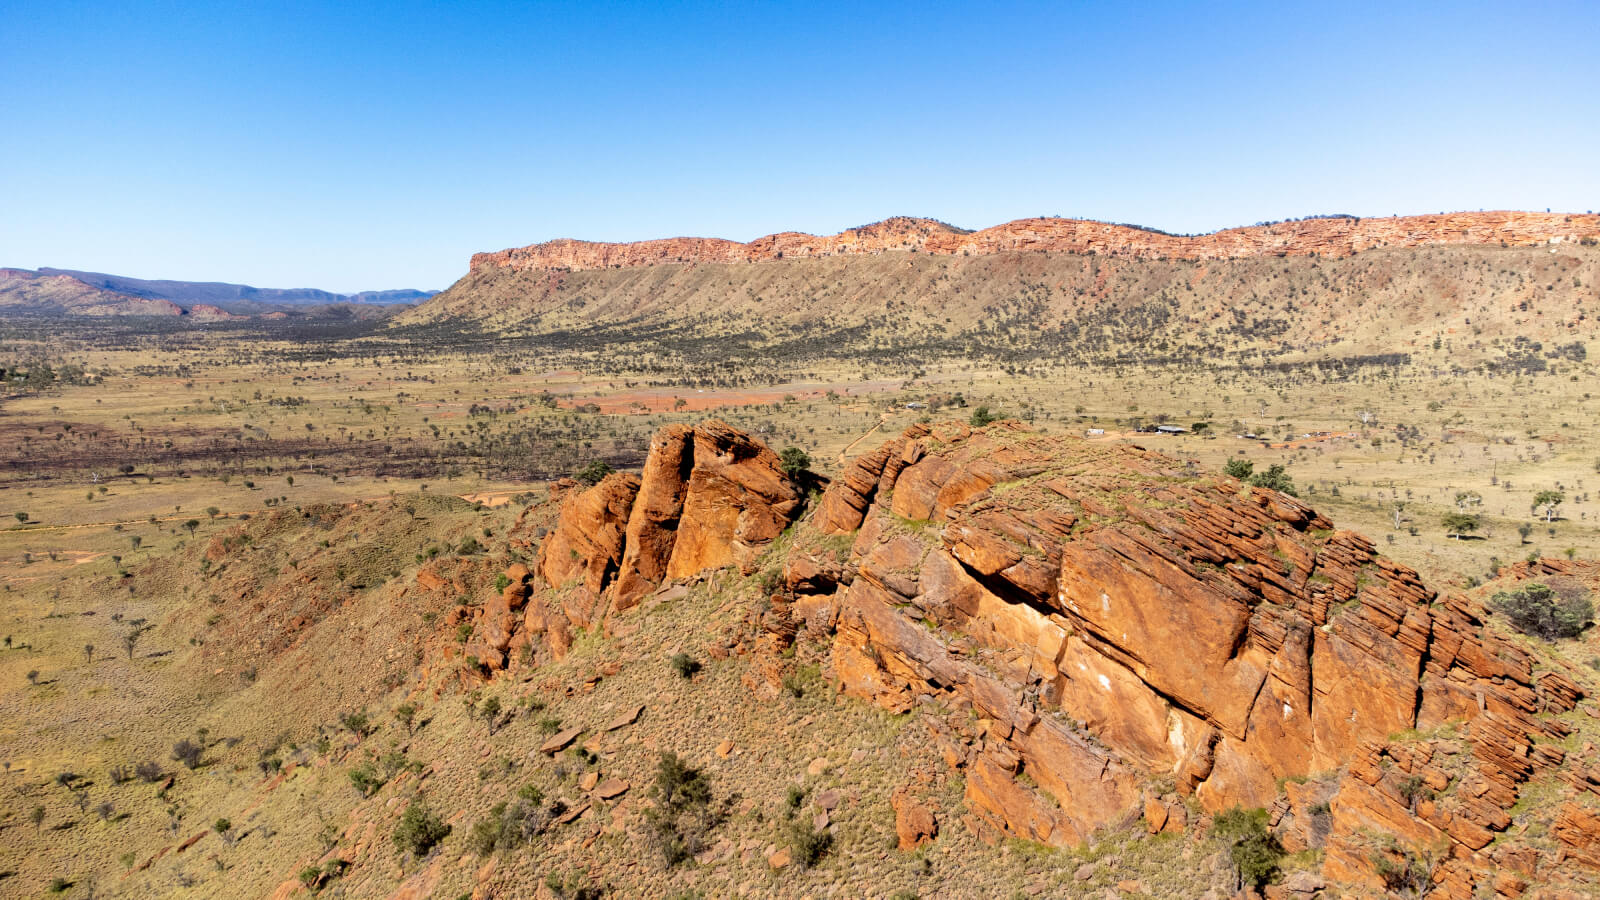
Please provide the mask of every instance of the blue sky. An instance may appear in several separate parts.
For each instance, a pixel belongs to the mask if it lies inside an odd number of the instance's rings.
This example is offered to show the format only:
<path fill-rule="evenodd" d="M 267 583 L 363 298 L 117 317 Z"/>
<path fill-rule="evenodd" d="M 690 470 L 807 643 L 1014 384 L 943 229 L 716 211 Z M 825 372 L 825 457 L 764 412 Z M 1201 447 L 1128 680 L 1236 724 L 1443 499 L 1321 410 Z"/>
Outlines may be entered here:
<path fill-rule="evenodd" d="M 446 286 L 464 273 L 469 254 L 558 237 L 628 240 L 686 234 L 747 239 L 778 230 L 830 232 L 897 214 L 926 215 L 974 228 L 1031 215 L 1083 216 L 1192 232 L 1317 213 L 1376 215 L 1484 208 L 1600 209 L 1600 3 L 1530 4 L 811 3 L 91 3 L 7 0 L 0 5 L 0 265 L 83 268 L 129 275 L 346 290 Z"/>

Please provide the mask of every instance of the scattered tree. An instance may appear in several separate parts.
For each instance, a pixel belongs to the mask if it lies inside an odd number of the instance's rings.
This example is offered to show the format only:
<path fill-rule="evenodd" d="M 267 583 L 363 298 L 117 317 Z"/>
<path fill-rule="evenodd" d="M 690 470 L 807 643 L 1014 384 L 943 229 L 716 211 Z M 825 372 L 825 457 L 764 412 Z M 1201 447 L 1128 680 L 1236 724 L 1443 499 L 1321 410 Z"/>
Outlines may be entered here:
<path fill-rule="evenodd" d="M 799 478 L 810 470 L 811 460 L 808 454 L 798 447 L 788 446 L 779 453 L 782 470 L 792 478 Z"/>
<path fill-rule="evenodd" d="M 1476 531 L 1480 523 L 1478 516 L 1464 513 L 1446 513 L 1441 520 L 1446 531 L 1447 537 L 1453 537 L 1459 540 L 1466 535 Z"/>
<path fill-rule="evenodd" d="M 1557 507 L 1564 503 L 1564 492 L 1557 490 L 1543 490 L 1536 494 L 1533 501 L 1533 507 L 1536 512 L 1540 507 L 1544 507 L 1544 517 L 1547 524 L 1553 521 Z"/>
<path fill-rule="evenodd" d="M 665 865 L 671 867 L 701 852 L 705 845 L 707 835 L 721 821 L 723 812 L 713 804 L 710 784 L 703 772 L 689 766 L 673 752 L 665 752 L 659 757 L 656 776 L 651 795 L 656 805 L 645 812 L 649 841 L 660 854 Z"/>
<path fill-rule="evenodd" d="M 1266 472 L 1257 473 L 1250 477 L 1250 483 L 1254 486 L 1277 491 L 1292 496 L 1298 496 L 1296 489 L 1284 466 L 1280 464 L 1271 464 Z"/>
<path fill-rule="evenodd" d="M 1249 479 L 1253 472 L 1253 463 L 1245 459 L 1235 459 L 1229 458 L 1224 467 L 1224 473 L 1230 477 L 1243 481 Z"/>

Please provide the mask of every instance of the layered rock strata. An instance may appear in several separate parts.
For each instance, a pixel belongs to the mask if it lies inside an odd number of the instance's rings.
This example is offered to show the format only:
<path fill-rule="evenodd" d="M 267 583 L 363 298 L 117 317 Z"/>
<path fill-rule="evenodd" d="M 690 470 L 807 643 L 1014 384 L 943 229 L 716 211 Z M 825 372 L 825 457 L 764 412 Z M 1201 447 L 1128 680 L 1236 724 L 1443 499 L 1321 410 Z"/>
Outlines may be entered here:
<path fill-rule="evenodd" d="M 472 271 L 490 268 L 579 270 L 693 263 L 734 263 L 891 252 L 921 252 L 938 255 L 977 255 L 1021 251 L 1045 251 L 1152 259 L 1225 259 L 1278 255 L 1342 256 L 1377 247 L 1420 247 L 1461 244 L 1521 246 L 1600 239 L 1600 215 L 1495 211 L 1378 218 L 1328 217 L 1230 229 L 1197 236 L 1182 236 L 1117 224 L 1061 218 L 1027 218 L 976 231 L 967 231 L 930 219 L 896 217 L 829 236 L 782 232 L 744 243 L 713 238 L 673 238 L 625 243 L 606 243 L 564 239 L 472 256 Z"/>
<path fill-rule="evenodd" d="M 1469 898 L 1475 878 L 1504 864 L 1490 844 L 1509 826 L 1522 784 L 1563 764 L 1568 713 L 1583 696 L 1573 679 L 1486 629 L 1482 609 L 1459 597 L 1439 595 L 1360 535 L 1340 530 L 1295 497 L 1196 472 L 1161 454 L 997 428 L 913 427 L 855 462 L 827 490 L 812 520 L 822 532 L 852 537 L 843 558 L 791 557 L 786 571 L 805 633 L 831 641 L 832 672 L 842 691 L 902 712 L 927 703 L 969 710 L 975 725 L 946 755 L 967 772 L 967 800 L 976 826 L 1051 844 L 1077 844 L 1098 828 L 1142 814 L 1160 831 L 1191 803 L 1203 812 L 1236 806 L 1272 808 L 1275 824 L 1326 853 L 1325 874 L 1346 882 L 1381 883 L 1379 858 L 1435 853 L 1433 880 L 1444 896 Z M 1561 833 L 1591 851 L 1592 804 L 1564 814 Z M 1390 740 L 1395 735 L 1444 731 L 1449 740 Z M 1330 771 L 1338 776 L 1285 793 L 1279 789 Z"/>

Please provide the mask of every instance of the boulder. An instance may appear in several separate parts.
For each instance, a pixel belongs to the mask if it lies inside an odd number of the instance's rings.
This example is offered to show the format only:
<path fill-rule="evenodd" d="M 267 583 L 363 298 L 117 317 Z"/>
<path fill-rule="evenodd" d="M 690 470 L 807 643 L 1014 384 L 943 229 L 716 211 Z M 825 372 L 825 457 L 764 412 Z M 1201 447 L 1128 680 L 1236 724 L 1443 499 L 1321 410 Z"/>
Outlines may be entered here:
<path fill-rule="evenodd" d="M 929 807 L 913 799 L 903 787 L 891 795 L 891 804 L 896 816 L 896 829 L 899 850 L 911 850 L 928 842 L 937 836 L 938 830 L 937 822 L 933 812 Z"/>

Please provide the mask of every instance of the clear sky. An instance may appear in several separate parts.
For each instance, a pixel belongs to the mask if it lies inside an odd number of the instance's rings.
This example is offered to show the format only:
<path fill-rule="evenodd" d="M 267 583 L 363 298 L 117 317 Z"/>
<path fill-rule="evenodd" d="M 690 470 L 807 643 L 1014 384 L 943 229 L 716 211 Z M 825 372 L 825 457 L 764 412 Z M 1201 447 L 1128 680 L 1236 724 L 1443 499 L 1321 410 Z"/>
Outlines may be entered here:
<path fill-rule="evenodd" d="M 972 229 L 1034 214 L 1089 217 L 1191 232 L 1324 212 L 1375 215 L 1483 208 L 1600 209 L 1600 2 L 1566 3 L 849 3 L 199 3 L 2 0 L 0 13 L 0 265 L 81 268 L 135 276 L 331 289 L 443 288 L 464 273 L 469 254 L 565 236 L 608 241 L 697 234 L 745 240 L 782 229 L 827 233 L 897 214 L 933 216 Z"/>

